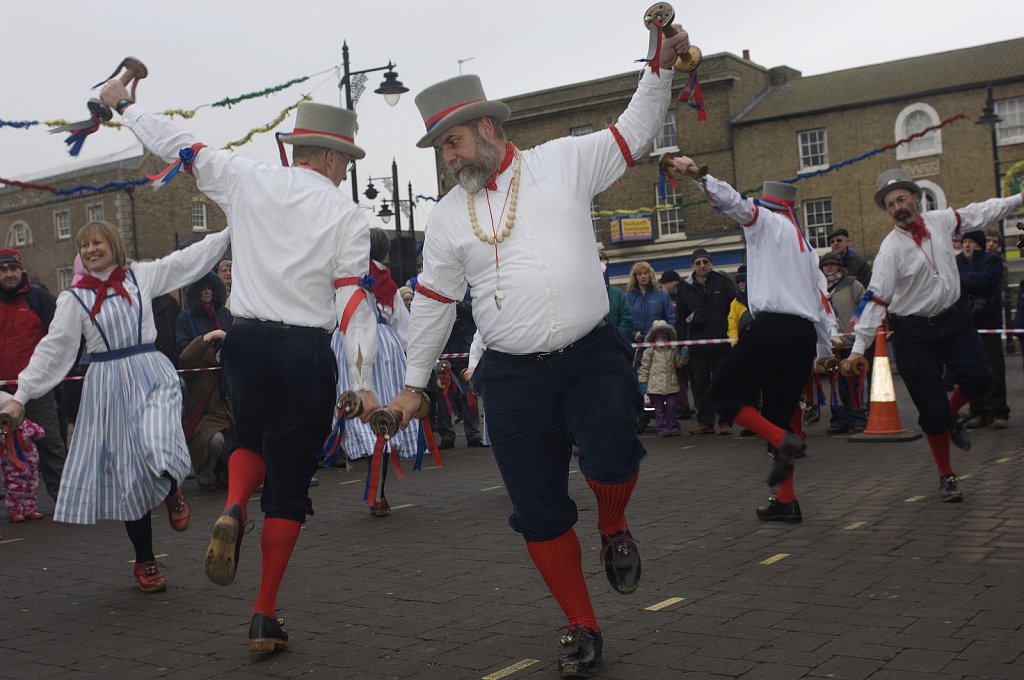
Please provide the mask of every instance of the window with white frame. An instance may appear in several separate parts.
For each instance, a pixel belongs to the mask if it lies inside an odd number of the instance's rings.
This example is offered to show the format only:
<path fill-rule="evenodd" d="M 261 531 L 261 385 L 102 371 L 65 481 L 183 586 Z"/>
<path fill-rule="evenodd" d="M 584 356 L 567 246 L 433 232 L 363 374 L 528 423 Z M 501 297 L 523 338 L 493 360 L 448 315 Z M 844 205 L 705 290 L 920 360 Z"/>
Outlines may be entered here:
<path fill-rule="evenodd" d="M 658 234 L 663 237 L 680 235 L 685 238 L 685 222 L 682 207 L 674 207 L 656 210 Z M 680 188 L 676 188 L 666 182 L 664 189 L 664 195 L 661 195 L 661 189 L 656 186 L 656 202 L 659 206 L 677 204 L 682 203 L 682 193 Z"/>
<path fill-rule="evenodd" d="M 675 113 L 671 107 L 667 112 L 660 132 L 655 140 L 653 153 L 658 155 L 670 151 L 678 151 L 677 140 L 677 133 Z"/>
<path fill-rule="evenodd" d="M 936 210 L 946 209 L 948 206 L 945 194 L 942 188 L 937 184 L 929 180 L 915 180 L 921 190 L 922 196 L 920 207 L 921 211 Z"/>
<path fill-rule="evenodd" d="M 74 275 L 73 267 L 57 268 L 57 273 L 59 289 L 61 291 L 67 289 L 70 285 Z"/>
<path fill-rule="evenodd" d="M 56 239 L 61 240 L 70 239 L 72 234 L 71 219 L 71 212 L 67 209 L 54 211 L 54 220 Z"/>
<path fill-rule="evenodd" d="M 575 126 L 570 128 L 570 136 L 582 136 L 590 134 L 593 130 L 592 126 L 588 124 L 589 125 L 585 125 Z"/>
<path fill-rule="evenodd" d="M 91 222 L 103 221 L 104 217 L 104 212 L 102 204 L 88 206 L 87 209 L 88 221 Z"/>
<path fill-rule="evenodd" d="M 917 102 L 906 107 L 898 114 L 894 128 L 894 141 L 899 141 L 920 133 L 928 127 L 937 126 L 941 122 L 937 111 L 931 106 L 922 102 Z M 896 149 L 897 160 L 903 160 L 938 154 L 942 153 L 942 138 L 940 129 L 935 129 L 921 136 L 899 145 Z"/>
<path fill-rule="evenodd" d="M 816 199 L 804 202 L 804 225 L 808 240 L 813 248 L 828 247 L 828 234 L 831 230 L 833 225 L 833 213 L 831 199 Z"/>
<path fill-rule="evenodd" d="M 191 212 L 191 220 L 193 231 L 199 231 L 206 230 L 207 224 L 206 204 L 201 201 L 196 201 L 192 203 Z"/>
<path fill-rule="evenodd" d="M 17 222 L 11 226 L 7 236 L 7 245 L 15 247 L 23 247 L 30 244 L 31 240 L 31 232 L 28 226 L 25 222 Z"/>
<path fill-rule="evenodd" d="M 800 158 L 800 171 L 822 168 L 828 165 L 827 131 L 824 128 L 799 132 L 798 139 Z"/>
<path fill-rule="evenodd" d="M 995 101 L 995 112 L 1003 120 L 996 124 L 997 144 L 1003 145 L 1020 143 L 1024 142 L 1024 96 L 1010 99 Z"/>

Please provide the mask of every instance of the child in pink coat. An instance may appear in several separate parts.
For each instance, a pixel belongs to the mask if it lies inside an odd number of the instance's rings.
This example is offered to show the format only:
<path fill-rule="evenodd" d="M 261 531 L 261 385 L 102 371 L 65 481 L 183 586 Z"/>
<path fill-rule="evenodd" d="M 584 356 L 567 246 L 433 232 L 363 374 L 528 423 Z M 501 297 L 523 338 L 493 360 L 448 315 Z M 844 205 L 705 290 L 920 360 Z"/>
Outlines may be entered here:
<path fill-rule="evenodd" d="M 39 461 L 37 448 L 33 442 L 44 437 L 45 430 L 32 421 L 26 419 L 19 427 L 16 433 L 6 434 L 0 432 L 0 466 L 6 491 L 5 501 L 10 523 L 21 523 L 25 521 L 42 519 L 44 515 L 37 510 L 36 501 L 38 482 L 38 467 Z M 0 391 L 0 408 L 12 398 L 7 392 Z M 19 449 L 22 456 L 17 455 Z"/>

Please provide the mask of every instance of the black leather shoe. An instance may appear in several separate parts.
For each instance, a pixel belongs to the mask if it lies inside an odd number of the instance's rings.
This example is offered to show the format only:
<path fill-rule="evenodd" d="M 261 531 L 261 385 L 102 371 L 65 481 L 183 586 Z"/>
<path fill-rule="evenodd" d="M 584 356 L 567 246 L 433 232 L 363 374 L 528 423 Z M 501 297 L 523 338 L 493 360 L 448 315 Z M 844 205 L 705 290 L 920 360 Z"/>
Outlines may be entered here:
<path fill-rule="evenodd" d="M 233 582 L 238 564 L 240 549 L 243 533 L 240 508 L 237 504 L 233 504 L 217 519 L 214 525 L 205 560 L 205 572 L 210 581 L 225 586 Z"/>
<path fill-rule="evenodd" d="M 608 580 L 616 591 L 622 594 L 632 594 L 637 588 L 641 574 L 641 562 L 637 545 L 629 531 L 625 530 L 608 536 L 602 534 L 602 560 L 605 565 Z"/>
<path fill-rule="evenodd" d="M 956 475 L 940 476 L 940 500 L 944 502 L 962 502 L 963 498 L 962 490 L 960 489 Z"/>
<path fill-rule="evenodd" d="M 971 448 L 971 442 L 966 425 L 966 419 L 961 415 L 953 417 L 950 428 L 950 435 L 951 441 L 954 445 L 963 450 L 967 450 Z"/>
<path fill-rule="evenodd" d="M 249 634 L 249 651 L 258 654 L 268 654 L 288 649 L 288 635 L 281 620 L 269 617 L 262 613 L 255 613 L 251 619 Z"/>
<path fill-rule="evenodd" d="M 480 439 L 475 439 L 468 442 L 468 447 L 476 448 L 477 447 L 486 447 L 487 445 Z"/>
<path fill-rule="evenodd" d="M 773 459 L 773 464 L 767 479 L 768 486 L 774 487 L 789 477 L 792 472 L 792 461 L 800 456 L 807 445 L 802 438 L 791 432 L 786 431 L 781 447 L 777 450 L 770 446 L 769 456 Z"/>
<path fill-rule="evenodd" d="M 759 506 L 756 510 L 757 517 L 763 521 L 773 521 L 789 523 L 799 523 L 803 520 L 798 500 L 794 499 L 793 501 L 786 503 L 779 502 L 774 498 L 770 498 L 768 506 Z"/>
<path fill-rule="evenodd" d="M 600 662 L 603 642 L 601 633 L 586 626 L 577 625 L 570 627 L 567 633 L 560 640 L 559 659 L 558 664 L 560 672 L 562 678 L 590 678 L 595 673 Z"/>

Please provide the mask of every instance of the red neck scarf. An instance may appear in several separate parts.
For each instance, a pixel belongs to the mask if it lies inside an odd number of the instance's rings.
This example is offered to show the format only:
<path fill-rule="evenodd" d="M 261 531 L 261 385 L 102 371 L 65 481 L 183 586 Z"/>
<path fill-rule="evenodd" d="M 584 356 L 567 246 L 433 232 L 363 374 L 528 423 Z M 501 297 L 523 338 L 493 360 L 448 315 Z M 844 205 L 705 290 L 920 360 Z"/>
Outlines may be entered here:
<path fill-rule="evenodd" d="M 391 278 L 389 270 L 383 267 L 378 266 L 376 262 L 371 260 L 369 266 L 369 272 L 375 281 L 371 289 L 378 301 L 386 307 L 394 308 L 394 299 L 398 289 L 397 285 Z"/>
<path fill-rule="evenodd" d="M 213 303 L 204 303 L 200 302 L 200 309 L 207 315 L 210 320 L 211 324 L 213 330 L 222 330 L 216 310 Z"/>
<path fill-rule="evenodd" d="M 497 191 L 496 178 L 509 167 L 515 155 L 515 148 L 512 142 L 508 141 L 506 145 L 505 155 L 500 166 L 495 173 L 491 175 L 485 188 L 491 191 Z"/>
<path fill-rule="evenodd" d="M 909 233 L 918 247 L 920 247 L 924 239 L 930 238 L 930 233 L 926 227 L 923 218 L 920 214 L 917 219 L 910 225 Z"/>
<path fill-rule="evenodd" d="M 102 280 L 87 274 L 70 287 L 95 290 L 96 294 L 95 300 L 90 313 L 90 319 L 94 319 L 98 314 L 107 295 L 109 288 L 113 288 L 116 294 L 126 299 L 132 305 L 131 297 L 123 285 L 126 274 L 126 269 L 118 267 L 112 271 L 107 280 Z"/>

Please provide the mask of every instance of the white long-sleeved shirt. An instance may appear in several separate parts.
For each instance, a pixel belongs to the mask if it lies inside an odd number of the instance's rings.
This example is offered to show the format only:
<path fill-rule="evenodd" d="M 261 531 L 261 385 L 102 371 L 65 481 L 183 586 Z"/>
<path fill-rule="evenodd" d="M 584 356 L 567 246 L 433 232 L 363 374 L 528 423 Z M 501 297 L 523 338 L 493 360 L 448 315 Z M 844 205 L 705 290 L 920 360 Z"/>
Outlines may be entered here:
<path fill-rule="evenodd" d="M 509 237 L 495 247 L 480 241 L 471 228 L 467 207 L 467 193 L 460 185 L 447 194 L 432 212 L 426 228 L 423 253 L 424 269 L 417 283 L 452 300 L 463 300 L 467 284 L 472 284 L 473 318 L 488 348 L 508 354 L 524 354 L 557 350 L 574 342 L 592 331 L 608 313 L 608 299 L 596 251 L 590 211 L 592 197 L 610 186 L 626 169 L 626 161 L 610 129 L 583 136 L 561 138 L 523 152 L 515 225 Z M 455 320 L 455 307 L 418 293 L 413 299 L 407 377 L 408 385 L 424 387 Z M 663 69 L 659 76 L 646 71 L 629 105 L 615 126 L 635 158 L 648 148 L 661 126 L 671 98 L 672 69 Z M 515 161 L 496 178 L 497 191 L 479 191 L 474 198 L 479 225 L 484 233 L 491 233 L 490 215 L 493 210 L 496 232 L 503 230 L 506 220 L 499 216 L 516 167 Z M 499 265 L 503 307 L 499 310 L 494 299 L 498 281 L 495 258 Z"/>
<path fill-rule="evenodd" d="M 757 206 L 752 200 L 744 197 L 730 185 L 709 175 L 701 184 L 706 194 L 716 207 L 743 226 L 748 258 L 747 269 L 748 309 L 755 318 L 761 312 L 788 314 L 809 320 L 814 324 L 817 336 L 817 357 L 832 357 L 831 338 L 835 331 L 835 321 L 830 306 L 824 303 L 827 293 L 827 283 L 819 268 L 818 257 L 798 227 L 788 217 Z"/>
<path fill-rule="evenodd" d="M 273 166 L 226 151 L 204 148 L 196 156 L 194 171 L 198 188 L 223 208 L 233 229 L 233 246 L 231 310 L 235 316 L 334 331 L 357 285 L 347 285 L 335 290 L 333 283 L 336 278 L 360 278 L 367 273 L 369 260 L 369 226 L 366 218 L 354 203 L 327 178 L 308 168 Z M 136 103 L 125 110 L 123 121 L 149 150 L 170 162 L 177 160 L 179 151 L 199 141 L 163 116 L 149 114 Z M 368 301 L 359 305 L 347 328 L 345 350 L 354 389 L 370 389 L 376 346 L 375 312 Z"/>
<path fill-rule="evenodd" d="M 889 304 L 887 308 L 880 304 L 868 303 L 855 327 L 855 339 L 852 352 L 860 354 L 874 341 L 875 333 L 887 310 L 898 316 L 935 316 L 949 309 L 960 298 L 960 279 L 952 244 L 952 234 L 957 231 L 970 231 L 1000 220 L 1022 207 L 1022 196 L 1018 194 L 1007 198 L 996 198 L 970 204 L 958 210 L 950 209 L 924 212 L 922 216 L 930 236 L 919 247 L 908 232 L 895 226 L 883 240 L 873 263 L 869 292 Z"/>
<path fill-rule="evenodd" d="M 86 351 L 92 354 L 103 353 L 108 349 L 100 333 L 90 319 L 88 311 L 82 307 L 71 292 L 66 290 L 58 295 L 54 316 L 46 336 L 38 343 L 28 364 L 18 377 L 18 390 L 13 398 L 24 404 L 43 395 L 55 387 L 73 366 L 83 335 L 86 341 Z M 158 260 L 134 262 L 129 268 L 135 275 L 142 301 L 142 326 L 141 339 L 143 344 L 155 343 L 157 333 L 153 319 L 152 299 L 197 280 L 220 260 L 231 239 L 231 229 L 226 229 Z M 107 279 L 109 272 L 93 274 L 98 278 Z"/>

